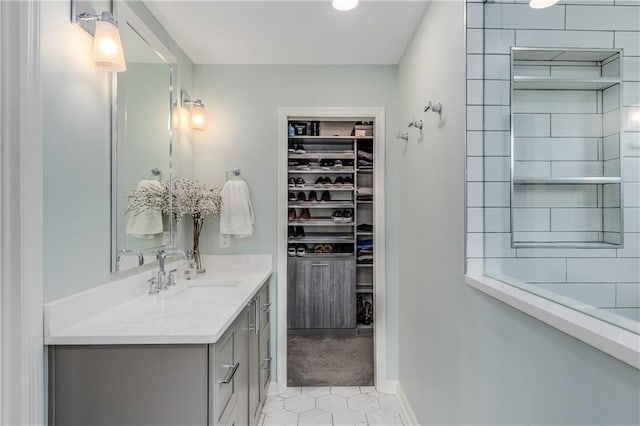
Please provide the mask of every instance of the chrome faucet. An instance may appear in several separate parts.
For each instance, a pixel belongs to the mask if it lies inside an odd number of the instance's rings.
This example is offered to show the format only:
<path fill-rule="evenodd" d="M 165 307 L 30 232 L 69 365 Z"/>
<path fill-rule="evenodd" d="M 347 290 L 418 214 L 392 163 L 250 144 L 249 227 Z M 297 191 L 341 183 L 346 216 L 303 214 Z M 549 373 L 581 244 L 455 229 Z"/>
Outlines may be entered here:
<path fill-rule="evenodd" d="M 138 258 L 138 263 L 141 267 L 144 263 L 144 258 L 143 254 L 139 251 L 130 249 L 122 249 L 117 253 L 116 262 L 116 266 L 118 271 L 119 271 L 120 261 L 122 256 L 127 255 L 136 255 Z"/>
<path fill-rule="evenodd" d="M 167 257 L 181 256 L 184 260 L 188 260 L 185 252 L 181 250 L 173 248 L 165 249 L 158 252 L 159 270 L 157 276 L 157 289 L 167 289 L 169 282 L 173 282 L 173 279 L 167 281 L 167 274 L 165 271 L 165 263 Z M 169 274 L 174 274 L 176 270 L 172 270 Z"/>

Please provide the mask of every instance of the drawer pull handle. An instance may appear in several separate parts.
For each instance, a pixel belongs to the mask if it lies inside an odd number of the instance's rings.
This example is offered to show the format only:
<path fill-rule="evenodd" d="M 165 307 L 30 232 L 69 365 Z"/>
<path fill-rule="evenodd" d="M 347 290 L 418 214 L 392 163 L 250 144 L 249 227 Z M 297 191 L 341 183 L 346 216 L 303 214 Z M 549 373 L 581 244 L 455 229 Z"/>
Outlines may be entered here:
<path fill-rule="evenodd" d="M 272 359 L 270 356 L 269 358 L 265 358 L 264 361 L 266 364 L 267 365 L 262 368 L 265 370 L 269 370 L 270 368 L 270 363 Z"/>
<path fill-rule="evenodd" d="M 271 308 L 272 304 L 273 303 L 266 303 L 262 306 L 264 306 L 263 311 L 265 312 L 269 312 Z"/>
<path fill-rule="evenodd" d="M 315 267 L 327 267 L 330 265 L 327 263 L 314 263 L 310 266 Z"/>
<path fill-rule="evenodd" d="M 226 385 L 230 384 L 233 379 L 234 375 L 235 375 L 240 364 L 236 363 L 235 365 L 224 365 L 225 368 L 229 368 L 230 370 L 224 380 L 218 381 L 218 384 L 222 384 Z"/>

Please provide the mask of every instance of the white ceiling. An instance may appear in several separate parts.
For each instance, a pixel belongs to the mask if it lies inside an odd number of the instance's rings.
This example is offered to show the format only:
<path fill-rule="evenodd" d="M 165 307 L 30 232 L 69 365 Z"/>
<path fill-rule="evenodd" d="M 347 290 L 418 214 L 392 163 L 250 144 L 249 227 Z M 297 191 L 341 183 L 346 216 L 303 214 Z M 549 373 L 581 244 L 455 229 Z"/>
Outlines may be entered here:
<path fill-rule="evenodd" d="M 389 1 L 362 0 L 356 9 L 348 12 L 340 12 L 333 9 L 330 0 L 263 1 L 227 0 L 175 0 L 169 1 L 145 0 L 145 4 L 195 64 L 326 64 L 331 65 L 360 64 L 398 64 L 426 8 L 428 0 Z"/>

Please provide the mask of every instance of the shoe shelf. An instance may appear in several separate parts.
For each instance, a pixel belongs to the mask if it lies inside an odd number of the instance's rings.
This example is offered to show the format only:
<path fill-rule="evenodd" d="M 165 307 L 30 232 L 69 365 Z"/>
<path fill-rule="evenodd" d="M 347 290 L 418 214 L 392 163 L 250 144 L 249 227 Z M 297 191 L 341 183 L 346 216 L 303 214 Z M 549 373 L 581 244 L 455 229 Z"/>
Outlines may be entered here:
<path fill-rule="evenodd" d="M 288 242 L 293 244 L 294 243 L 310 244 L 315 243 L 329 243 L 342 244 L 340 243 L 349 244 L 353 244 L 355 240 L 352 236 L 346 238 L 342 237 L 316 237 L 308 236 L 306 237 L 289 237 Z"/>
<path fill-rule="evenodd" d="M 303 169 L 288 168 L 288 174 L 349 174 L 354 172 L 354 169 L 351 167 L 344 167 L 340 168 L 329 168 L 331 169 L 311 168 L 307 170 Z"/>
<path fill-rule="evenodd" d="M 301 220 L 289 221 L 289 226 L 347 226 L 351 227 L 355 226 L 355 222 L 335 222 L 330 219 L 311 219 L 307 220 Z"/>
<path fill-rule="evenodd" d="M 373 236 L 373 232 L 369 231 L 356 231 L 357 235 L 360 236 Z"/>
<path fill-rule="evenodd" d="M 360 204 L 373 204 L 373 201 L 371 200 L 357 200 L 357 203 Z"/>
<path fill-rule="evenodd" d="M 349 141 L 360 140 L 358 141 L 367 140 L 372 141 L 374 136 L 311 136 L 301 136 L 290 136 L 287 138 L 291 141 L 299 141 L 301 140 L 307 142 L 320 141 L 318 142 L 329 141 Z"/>
<path fill-rule="evenodd" d="M 367 264 L 361 263 L 357 263 L 357 267 L 368 268 L 366 267 L 371 268 L 373 267 L 373 264 Z"/>
<path fill-rule="evenodd" d="M 359 168 L 357 170 L 358 173 L 373 173 L 373 169 L 371 168 L 372 169 L 366 168 L 367 169 Z"/>
<path fill-rule="evenodd" d="M 355 157 L 353 151 L 320 151 L 316 152 L 308 152 L 303 154 L 291 153 L 289 155 L 289 160 L 306 159 L 354 159 Z"/>
<path fill-rule="evenodd" d="M 305 258 L 309 259 L 310 258 L 314 258 L 318 259 L 321 258 L 325 259 L 336 258 L 346 258 L 353 257 L 353 253 L 316 253 L 308 252 L 303 255 L 296 255 L 295 257 L 301 258 Z M 292 255 L 288 257 L 294 257 Z"/>
<path fill-rule="evenodd" d="M 301 202 L 297 202 L 289 201 L 289 208 L 308 208 L 321 209 L 344 208 L 354 208 L 355 204 L 351 201 L 335 201 Z"/>
<path fill-rule="evenodd" d="M 289 190 L 312 191 L 322 191 L 326 190 L 331 191 L 346 191 L 353 192 L 355 188 L 353 185 L 323 185 L 308 184 L 301 186 L 288 186 Z"/>

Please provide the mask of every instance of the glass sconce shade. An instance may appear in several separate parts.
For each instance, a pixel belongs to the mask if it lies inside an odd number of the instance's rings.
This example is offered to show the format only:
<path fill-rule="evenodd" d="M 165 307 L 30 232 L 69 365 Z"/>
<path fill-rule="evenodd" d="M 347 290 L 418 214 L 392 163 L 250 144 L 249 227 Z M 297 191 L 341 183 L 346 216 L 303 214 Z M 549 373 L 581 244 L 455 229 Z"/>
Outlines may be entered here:
<path fill-rule="evenodd" d="M 93 47 L 93 60 L 95 65 L 99 68 L 105 71 L 116 72 L 121 72 L 126 70 L 126 65 L 119 30 L 117 25 L 111 22 L 98 20 L 96 23 L 95 37 Z"/>
<path fill-rule="evenodd" d="M 530 7 L 536 9 L 541 9 L 550 7 L 558 3 L 559 0 L 530 0 Z"/>
<path fill-rule="evenodd" d="M 332 4 L 334 8 L 340 11 L 346 11 L 354 9 L 358 5 L 359 1 L 360 0 L 333 0 Z"/>
<path fill-rule="evenodd" d="M 203 103 L 197 103 L 192 106 L 191 113 L 191 118 L 190 122 L 191 124 L 191 128 L 197 130 L 205 130 L 207 127 L 207 123 L 206 112 Z"/>

